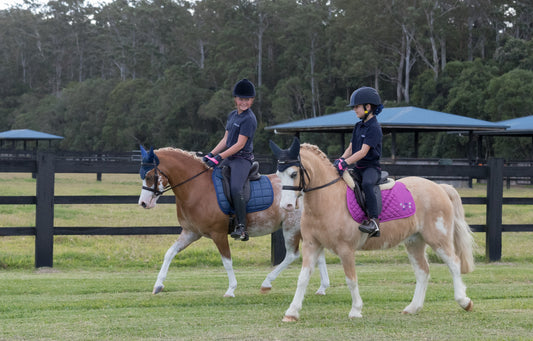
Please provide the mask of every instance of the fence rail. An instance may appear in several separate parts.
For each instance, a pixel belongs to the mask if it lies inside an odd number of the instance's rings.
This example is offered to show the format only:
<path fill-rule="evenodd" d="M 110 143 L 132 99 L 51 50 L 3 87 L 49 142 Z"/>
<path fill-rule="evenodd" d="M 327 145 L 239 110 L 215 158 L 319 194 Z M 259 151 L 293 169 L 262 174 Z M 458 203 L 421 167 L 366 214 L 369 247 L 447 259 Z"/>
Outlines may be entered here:
<path fill-rule="evenodd" d="M 0 236 L 14 236 L 35 235 L 35 267 L 53 267 L 53 235 L 145 235 L 178 234 L 182 231 L 180 226 L 76 227 L 57 227 L 53 226 L 54 204 L 136 204 L 139 196 L 54 196 L 54 185 L 55 173 L 104 173 L 137 174 L 140 162 L 122 159 L 115 161 L 111 159 L 101 160 L 94 158 L 90 160 L 78 159 L 71 160 L 58 158 L 53 153 L 38 153 L 34 160 L 5 160 L 0 163 L 0 172 L 16 172 L 33 173 L 36 178 L 36 196 L 0 196 L 0 205 L 36 205 L 36 227 L 0 227 Z M 487 197 L 466 197 L 461 199 L 464 205 L 486 205 L 486 225 L 470 225 L 473 232 L 486 232 L 486 258 L 490 261 L 497 261 L 501 259 L 501 248 L 502 232 L 533 232 L 533 224 L 520 224 L 506 225 L 502 224 L 502 205 L 533 205 L 533 198 L 503 198 L 503 177 L 533 177 L 532 167 L 504 166 L 503 159 L 490 159 L 487 166 L 420 165 L 386 165 L 386 169 L 392 176 L 453 177 L 487 179 Z M 280 240 L 282 233 L 274 233 L 272 239 L 272 264 L 278 264 L 284 258 L 284 245 Z M 261 164 L 261 172 L 270 173 L 274 168 L 273 159 L 263 157 Z M 159 198 L 158 203 L 175 203 L 175 198 L 170 195 Z"/>

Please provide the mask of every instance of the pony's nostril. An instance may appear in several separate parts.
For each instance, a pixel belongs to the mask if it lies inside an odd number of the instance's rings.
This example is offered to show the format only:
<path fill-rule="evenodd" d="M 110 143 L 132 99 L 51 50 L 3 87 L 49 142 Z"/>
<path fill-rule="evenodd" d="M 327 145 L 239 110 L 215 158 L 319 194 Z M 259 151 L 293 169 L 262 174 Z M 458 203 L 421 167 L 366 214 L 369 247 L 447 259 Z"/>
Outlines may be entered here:
<path fill-rule="evenodd" d="M 146 208 L 146 203 L 144 202 L 142 202 L 141 205 L 143 208 Z"/>

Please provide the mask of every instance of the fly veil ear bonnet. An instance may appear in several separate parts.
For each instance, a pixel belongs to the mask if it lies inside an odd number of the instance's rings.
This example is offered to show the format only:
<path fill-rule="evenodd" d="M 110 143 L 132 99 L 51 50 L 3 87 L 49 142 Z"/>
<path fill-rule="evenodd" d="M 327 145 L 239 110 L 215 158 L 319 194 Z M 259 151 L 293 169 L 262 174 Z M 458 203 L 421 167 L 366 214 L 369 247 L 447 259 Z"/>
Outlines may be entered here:
<path fill-rule="evenodd" d="M 289 167 L 296 165 L 299 165 L 300 161 L 299 157 L 300 145 L 300 140 L 295 136 L 291 145 L 288 149 L 282 149 L 278 146 L 271 140 L 269 142 L 270 147 L 275 156 L 278 161 L 277 170 L 282 172 Z"/>

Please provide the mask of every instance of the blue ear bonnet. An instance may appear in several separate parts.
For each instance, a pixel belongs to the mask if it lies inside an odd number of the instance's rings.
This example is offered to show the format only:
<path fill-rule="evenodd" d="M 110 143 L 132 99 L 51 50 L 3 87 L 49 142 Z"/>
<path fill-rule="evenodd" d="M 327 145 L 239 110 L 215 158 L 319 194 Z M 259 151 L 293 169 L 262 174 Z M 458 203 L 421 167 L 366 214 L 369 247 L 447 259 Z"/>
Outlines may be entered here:
<path fill-rule="evenodd" d="M 139 173 L 142 180 L 144 180 L 146 176 L 147 173 L 151 170 L 155 168 L 159 165 L 159 160 L 157 156 L 154 152 L 152 147 L 151 147 L 149 152 L 148 152 L 144 149 L 142 145 L 140 147 L 142 159 L 141 164 L 140 171 Z"/>

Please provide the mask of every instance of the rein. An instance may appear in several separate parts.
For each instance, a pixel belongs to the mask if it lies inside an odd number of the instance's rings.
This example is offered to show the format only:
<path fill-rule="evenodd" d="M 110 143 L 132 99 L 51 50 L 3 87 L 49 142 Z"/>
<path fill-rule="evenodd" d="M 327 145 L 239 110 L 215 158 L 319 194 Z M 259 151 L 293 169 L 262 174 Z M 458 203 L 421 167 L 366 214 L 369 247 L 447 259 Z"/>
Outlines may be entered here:
<path fill-rule="evenodd" d="M 307 171 L 303 166 L 299 158 L 298 160 L 293 160 L 278 162 L 278 169 L 280 164 L 286 167 L 293 166 L 298 166 L 300 175 L 300 184 L 297 186 L 282 186 L 282 190 L 303 191 L 304 193 L 309 192 L 327 187 L 334 184 L 343 178 L 339 177 L 323 185 L 311 188 L 306 188 L 306 182 L 304 176 L 310 181 L 309 175 Z"/>
<path fill-rule="evenodd" d="M 154 195 L 159 196 L 160 196 L 166 192 L 182 185 L 194 179 L 209 170 L 209 168 L 207 168 L 195 175 L 177 184 L 172 186 L 169 184 L 161 191 L 160 192 L 157 188 L 158 178 L 159 177 L 158 173 L 159 173 L 165 177 L 169 182 L 169 177 L 156 166 L 154 164 L 154 170 L 155 175 L 154 184 L 154 188 L 149 187 L 145 186 L 142 186 L 142 189 L 147 190 L 154 193 Z"/>

